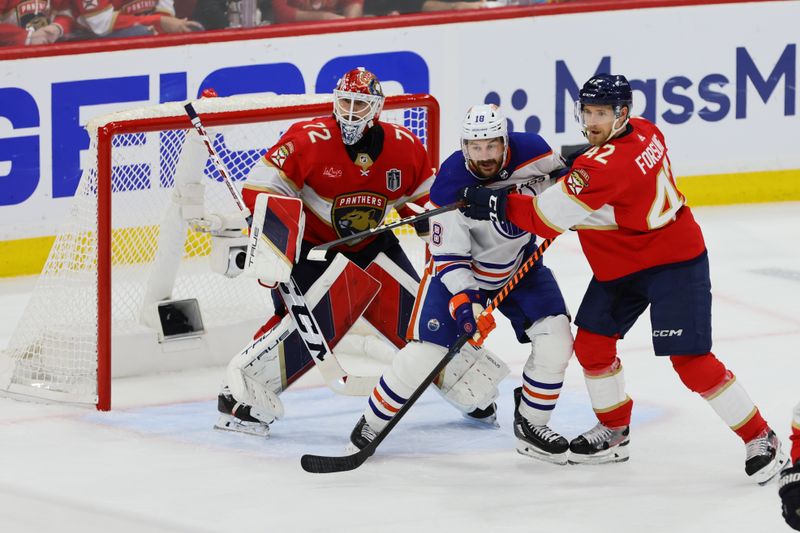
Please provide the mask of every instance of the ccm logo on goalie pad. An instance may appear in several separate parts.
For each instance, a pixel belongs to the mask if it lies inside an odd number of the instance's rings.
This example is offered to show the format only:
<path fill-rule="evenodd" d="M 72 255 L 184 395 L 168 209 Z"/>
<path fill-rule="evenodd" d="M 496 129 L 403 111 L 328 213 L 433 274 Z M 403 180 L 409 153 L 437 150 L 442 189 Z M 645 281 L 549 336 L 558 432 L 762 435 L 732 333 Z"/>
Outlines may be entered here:
<path fill-rule="evenodd" d="M 317 327 L 309 309 L 301 295 L 292 292 L 292 290 L 297 291 L 295 286 L 290 287 L 282 283 L 279 288 L 289 311 L 293 318 L 300 334 L 304 342 L 312 357 L 318 361 L 322 362 L 328 354 L 328 349 L 327 344 L 322 334 Z"/>

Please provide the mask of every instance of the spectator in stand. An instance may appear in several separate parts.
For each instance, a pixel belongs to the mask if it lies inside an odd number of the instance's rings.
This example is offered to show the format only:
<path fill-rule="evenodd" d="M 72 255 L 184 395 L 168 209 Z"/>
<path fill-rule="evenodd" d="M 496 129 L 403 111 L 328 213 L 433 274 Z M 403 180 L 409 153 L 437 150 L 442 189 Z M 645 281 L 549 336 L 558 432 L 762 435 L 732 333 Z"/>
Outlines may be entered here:
<path fill-rule="evenodd" d="M 176 18 L 173 0 L 72 0 L 73 13 L 84 37 L 100 37 L 111 38 L 173 33 L 183 33 L 204 30 L 200 22 Z"/>
<path fill-rule="evenodd" d="M 41 2 L 21 0 L 0 0 L 0 45 L 37 45 L 53 43 L 69 33 L 74 25 L 74 21 L 70 12 L 68 0 L 53 0 L 53 2 Z"/>
<path fill-rule="evenodd" d="M 364 13 L 369 16 L 377 16 L 396 15 L 412 13 L 454 10 L 466 10 L 499 7 L 524 3 L 538 3 L 538 0 L 364 0 Z"/>
<path fill-rule="evenodd" d="M 279 23 L 299 21 L 334 20 L 349 18 L 357 18 L 362 16 L 364 0 L 273 0 L 273 10 L 275 21 Z"/>
<path fill-rule="evenodd" d="M 191 18 L 201 23 L 207 31 L 220 29 L 250 27 L 270 24 L 273 19 L 272 10 L 272 0 L 198 0 L 193 9 Z"/>

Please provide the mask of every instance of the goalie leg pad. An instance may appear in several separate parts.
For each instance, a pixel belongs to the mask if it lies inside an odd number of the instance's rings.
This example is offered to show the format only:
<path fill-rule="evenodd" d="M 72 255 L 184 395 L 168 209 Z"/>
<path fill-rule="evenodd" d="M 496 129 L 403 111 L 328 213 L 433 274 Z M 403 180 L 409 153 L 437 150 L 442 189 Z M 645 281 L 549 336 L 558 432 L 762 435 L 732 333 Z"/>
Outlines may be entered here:
<path fill-rule="evenodd" d="M 531 342 L 531 353 L 523 369 L 523 386 L 519 412 L 534 426 L 544 425 L 548 423 L 561 391 L 567 366 L 573 351 L 573 339 L 569 318 L 563 315 L 545 317 L 537 321 L 525 331 Z"/>
<path fill-rule="evenodd" d="M 313 366 L 310 354 L 303 344 L 291 317 L 287 315 L 278 322 L 271 320 L 267 324 L 271 329 L 267 331 L 259 330 L 260 335 L 230 361 L 227 371 L 227 381 L 233 395 L 238 401 L 273 411 L 278 408 L 276 402 L 278 394 L 301 376 Z M 325 270 L 314 277 L 316 281 L 307 292 L 306 299 L 322 329 L 329 345 L 332 349 L 357 319 L 378 292 L 379 284 L 364 271 L 339 254 Z M 303 267 L 304 261 L 297 265 Z"/>
<path fill-rule="evenodd" d="M 467 344 L 448 364 L 437 379 L 435 385 L 444 398 L 458 409 L 465 413 L 469 413 L 477 409 L 484 409 L 490 406 L 499 395 L 498 384 L 511 372 L 506 364 L 488 349 Z"/>
<path fill-rule="evenodd" d="M 412 274 L 406 270 L 411 267 L 406 256 L 402 256 L 403 262 L 396 258 L 397 262 L 382 251 L 365 270 L 381 283 L 381 297 L 374 300 L 364 313 L 364 318 L 389 342 L 399 349 L 406 345 L 407 339 L 406 335 L 411 317 L 419 285 L 419 281 L 412 267 Z"/>
<path fill-rule="evenodd" d="M 295 262 L 300 259 L 300 244 L 304 229 L 304 217 L 302 201 L 298 198 L 262 193 L 256 197 L 250 232 L 250 239 L 247 251 L 244 274 L 261 279 L 265 283 L 288 282 Z"/>
<path fill-rule="evenodd" d="M 267 334 L 255 340 L 232 359 L 226 370 L 226 383 L 232 396 L 238 401 L 251 406 L 251 414 L 262 422 L 269 423 L 282 417 L 284 412 L 283 405 L 277 395 L 282 389 L 281 363 L 279 359 L 279 347 L 294 327 L 290 317 L 285 318 Z"/>

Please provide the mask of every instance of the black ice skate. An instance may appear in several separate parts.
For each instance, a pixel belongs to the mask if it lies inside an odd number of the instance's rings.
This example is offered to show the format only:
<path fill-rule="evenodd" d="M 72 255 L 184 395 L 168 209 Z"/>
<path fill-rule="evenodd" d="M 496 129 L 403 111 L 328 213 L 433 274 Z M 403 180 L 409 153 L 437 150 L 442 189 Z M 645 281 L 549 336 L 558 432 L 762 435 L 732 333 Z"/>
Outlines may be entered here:
<path fill-rule="evenodd" d="M 367 423 L 365 417 L 362 415 L 350 435 L 350 443 L 346 448 L 346 453 L 355 453 L 365 447 L 376 438 L 378 433 Z"/>
<path fill-rule="evenodd" d="M 515 410 L 514 415 L 514 433 L 518 440 L 516 448 L 519 453 L 525 455 L 548 462 L 561 465 L 567 464 L 567 451 L 570 445 L 565 438 L 545 425 L 532 425 L 519 411 L 522 394 L 522 387 L 518 387 L 514 391 Z"/>
<path fill-rule="evenodd" d="M 483 409 L 478 408 L 468 413 L 464 413 L 464 417 L 468 420 L 475 423 L 494 427 L 498 427 L 496 412 L 496 403 L 494 403 Z"/>
<path fill-rule="evenodd" d="M 757 437 L 746 443 L 746 457 L 745 470 L 748 476 L 761 485 L 763 485 L 770 481 L 788 462 L 789 458 L 781 448 L 781 444 L 780 440 L 772 430 L 767 428 Z"/>
<path fill-rule="evenodd" d="M 269 437 L 269 423 L 259 419 L 251 406 L 236 401 L 234 397 L 230 394 L 228 388 L 224 387 L 222 392 L 218 396 L 218 410 L 220 414 L 214 427 L 215 429 L 242 433 L 264 437 Z"/>
<path fill-rule="evenodd" d="M 617 428 L 609 428 L 599 422 L 596 426 L 572 440 L 569 445 L 570 451 L 568 460 L 570 464 L 600 464 L 616 462 L 623 462 L 629 460 L 629 426 Z"/>

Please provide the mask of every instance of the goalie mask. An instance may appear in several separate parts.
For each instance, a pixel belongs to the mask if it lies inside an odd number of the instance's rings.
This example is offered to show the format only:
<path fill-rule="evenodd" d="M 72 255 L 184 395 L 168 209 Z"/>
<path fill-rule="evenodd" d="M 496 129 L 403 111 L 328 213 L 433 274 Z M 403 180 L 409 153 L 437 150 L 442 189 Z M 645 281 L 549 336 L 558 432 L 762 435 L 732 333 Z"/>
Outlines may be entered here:
<path fill-rule="evenodd" d="M 632 90 L 628 81 L 623 75 L 597 74 L 586 82 L 579 93 L 579 99 L 575 103 L 575 117 L 580 126 L 585 137 L 594 145 L 602 145 L 620 132 L 624 130 L 628 123 L 632 105 Z M 623 107 L 627 107 L 628 111 L 623 121 L 619 124 Z M 611 107 L 608 111 L 606 106 Z"/>
<path fill-rule="evenodd" d="M 475 105 L 469 109 L 464 119 L 462 126 L 461 143 L 467 169 L 476 177 L 480 179 L 488 179 L 497 176 L 505 166 L 508 154 L 508 134 L 507 121 L 497 106 L 493 104 Z"/>
<path fill-rule="evenodd" d="M 353 145 L 361 139 L 367 129 L 373 126 L 374 122 L 378 119 L 384 103 L 384 95 L 379 81 L 374 74 L 361 66 L 346 73 L 338 82 L 334 94 L 334 115 L 340 127 L 343 141 L 347 145 Z"/>

